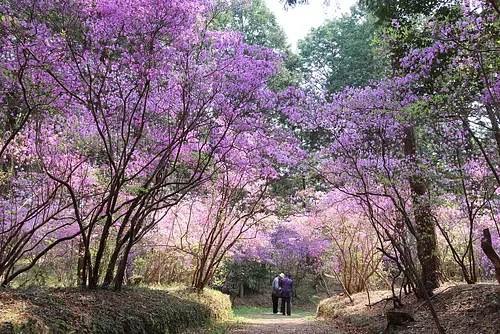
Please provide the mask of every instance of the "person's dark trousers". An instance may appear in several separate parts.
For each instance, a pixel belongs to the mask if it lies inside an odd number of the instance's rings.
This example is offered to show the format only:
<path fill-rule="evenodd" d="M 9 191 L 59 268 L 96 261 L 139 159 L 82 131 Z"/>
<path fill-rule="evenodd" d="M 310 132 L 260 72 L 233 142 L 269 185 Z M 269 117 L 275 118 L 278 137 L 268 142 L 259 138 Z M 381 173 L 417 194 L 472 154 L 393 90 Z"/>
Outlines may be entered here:
<path fill-rule="evenodd" d="M 291 297 L 282 297 L 281 307 L 281 311 L 284 316 L 285 314 L 285 309 L 287 315 L 291 315 Z M 286 305 L 286 309 L 285 307 Z"/>
<path fill-rule="evenodd" d="M 278 313 L 278 301 L 279 297 L 278 296 L 273 294 L 272 297 L 273 308 L 273 312 L 274 314 Z"/>

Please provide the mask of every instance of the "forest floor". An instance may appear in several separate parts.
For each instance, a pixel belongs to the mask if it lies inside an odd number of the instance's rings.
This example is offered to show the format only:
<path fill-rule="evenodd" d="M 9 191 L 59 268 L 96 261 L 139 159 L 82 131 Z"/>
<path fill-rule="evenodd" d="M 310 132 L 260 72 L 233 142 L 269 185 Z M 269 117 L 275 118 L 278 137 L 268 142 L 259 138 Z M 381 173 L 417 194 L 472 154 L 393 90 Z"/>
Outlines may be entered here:
<path fill-rule="evenodd" d="M 496 284 L 477 284 L 473 285 L 459 284 L 446 284 L 435 290 L 431 299 L 441 324 L 447 333 L 454 334 L 500 334 L 500 286 Z M 378 302 L 391 295 L 388 291 L 371 292 L 370 303 L 365 292 L 353 296 L 354 301 L 352 304 L 347 298 L 332 298 L 333 303 L 329 306 L 330 310 L 324 316 L 330 319 L 335 319 L 350 325 L 355 325 L 359 334 L 379 333 L 387 327 L 386 312 L 393 309 L 392 302 Z M 393 326 L 388 333 L 407 334 L 415 334 L 422 333 L 429 334 L 438 333 L 435 323 L 425 301 L 417 299 L 414 294 L 402 297 L 403 308 L 397 310 L 409 313 L 415 319 L 400 326 Z M 374 306 L 366 306 L 370 304 Z"/>
<path fill-rule="evenodd" d="M 231 327 L 229 334 L 249 334 L 294 333 L 317 334 L 329 333 L 336 334 L 365 334 L 386 333 L 401 334 L 438 333 L 433 319 L 425 303 L 412 295 L 402 296 L 403 307 L 401 310 L 412 315 L 415 321 L 408 322 L 401 326 L 392 327 L 389 331 L 385 330 L 387 326 L 386 312 L 393 309 L 392 302 L 381 301 L 390 295 L 388 291 L 371 291 L 369 300 L 366 293 L 353 295 L 354 303 L 343 296 L 337 296 L 324 301 L 321 317 L 316 318 L 316 310 L 309 306 L 309 311 L 294 311 L 292 306 L 292 316 L 272 315 L 269 304 L 265 309 L 262 304 L 272 302 L 266 296 L 249 298 L 246 302 L 238 301 L 234 312 L 237 318 L 237 325 Z M 442 325 L 448 334 L 500 334 L 500 285 L 496 284 L 457 285 L 447 284 L 436 290 L 432 300 Z M 253 303 L 259 306 L 253 310 L 248 306 Z"/>
<path fill-rule="evenodd" d="M 121 293 L 106 291 L 83 292 L 77 289 L 29 289 L 25 290 L 0 290 L 0 333 L 12 333 L 12 325 L 30 323 L 55 327 L 53 333 L 82 332 L 119 333 L 152 332 L 144 329 L 153 314 L 159 315 L 163 322 L 166 314 L 172 314 L 172 322 L 181 319 L 190 322 L 203 320 L 191 317 L 202 313 L 190 299 L 182 300 L 165 291 L 148 291 L 144 289 L 134 289 Z M 384 302 L 384 298 L 390 296 L 389 291 L 371 291 L 369 300 L 366 293 L 360 293 L 352 296 L 353 302 L 344 296 L 339 295 L 325 300 L 325 296 L 317 296 L 312 293 L 301 294 L 309 298 L 296 298 L 292 307 L 292 316 L 274 315 L 271 309 L 271 298 L 267 294 L 235 299 L 233 306 L 234 319 L 214 325 L 219 327 L 213 329 L 201 328 L 186 331 L 186 333 L 269 334 L 375 334 L 386 333 L 386 312 L 393 309 L 392 302 Z M 447 284 L 436 290 L 432 301 L 447 334 L 500 334 L 500 284 L 453 285 Z M 415 320 L 391 329 L 390 334 L 432 334 L 437 332 L 433 319 L 425 303 L 411 295 L 402 297 L 403 306 L 402 310 L 412 315 Z M 177 323 L 170 323 L 168 328 L 178 333 Z M 228 304 L 227 311 L 231 313 L 229 300 L 224 296 Z M 40 329 L 34 331 L 24 333 L 39 333 Z M 213 305 L 214 301 L 210 299 L 209 304 Z M 320 307 L 315 308 L 321 299 Z"/>

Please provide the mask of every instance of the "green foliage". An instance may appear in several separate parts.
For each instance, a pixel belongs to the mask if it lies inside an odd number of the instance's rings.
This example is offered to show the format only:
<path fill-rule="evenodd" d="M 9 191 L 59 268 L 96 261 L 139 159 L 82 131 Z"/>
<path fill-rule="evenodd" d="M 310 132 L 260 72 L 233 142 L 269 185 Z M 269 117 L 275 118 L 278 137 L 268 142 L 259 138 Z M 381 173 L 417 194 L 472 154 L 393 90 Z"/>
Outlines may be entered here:
<path fill-rule="evenodd" d="M 302 69 L 309 74 L 314 85 L 330 92 L 337 92 L 348 86 L 354 87 L 368 85 L 370 81 L 382 78 L 385 74 L 387 67 L 383 58 L 379 56 L 371 46 L 373 40 L 376 35 L 377 30 L 374 24 L 374 19 L 357 8 L 353 7 L 350 14 L 334 20 L 328 21 L 323 25 L 311 31 L 304 39 L 298 42 L 298 46 L 302 60 Z"/>
<path fill-rule="evenodd" d="M 292 171 L 283 175 L 278 179 L 272 181 L 270 185 L 271 193 L 275 198 L 277 203 L 276 214 L 280 217 L 285 217 L 299 209 L 303 208 L 304 204 L 301 199 L 295 196 L 297 192 L 306 189 L 306 182 L 309 186 L 310 181 L 301 175 L 299 171 Z"/>
<path fill-rule="evenodd" d="M 294 53 L 288 48 L 284 53 L 284 61 L 280 69 L 279 73 L 273 76 L 270 80 L 269 84 L 270 88 L 274 91 L 281 91 L 291 86 L 298 86 L 303 79 L 303 75 L 300 70 L 300 66 L 301 62 L 300 57 Z"/>
<path fill-rule="evenodd" d="M 268 9 L 263 0 L 251 0 L 248 5 L 241 6 L 240 4 L 234 4 L 230 12 L 220 16 L 215 24 L 216 28 L 228 28 L 232 30 L 239 31 L 244 34 L 244 42 L 250 45 L 258 45 L 265 46 L 272 49 L 283 51 L 287 50 L 288 46 L 286 42 L 286 35 L 282 28 L 277 22 L 275 15 Z"/>
<path fill-rule="evenodd" d="M 378 23 L 382 24 L 390 21 L 391 19 L 405 17 L 418 14 L 429 15 L 434 14 L 449 5 L 460 3 L 456 0 L 403 0 L 405 1 L 397 0 L 360 0 L 360 4 L 372 13 L 378 18 Z"/>
<path fill-rule="evenodd" d="M 244 285 L 245 291 L 252 293 L 259 293 L 261 289 L 268 281 L 272 274 L 270 270 L 266 265 L 256 261 L 226 261 L 217 273 L 216 277 L 222 289 L 234 294 L 238 292 L 240 285 Z"/>
<path fill-rule="evenodd" d="M 205 289 L 200 293 L 195 293 L 193 289 L 189 288 L 182 288 L 178 289 L 169 290 L 172 294 L 181 298 L 181 299 L 191 301 L 204 306 L 209 309 L 210 319 L 222 322 L 231 320 L 233 315 L 231 302 L 228 295 L 212 289 Z"/>
<path fill-rule="evenodd" d="M 281 3 L 284 3 L 284 7 L 287 8 L 288 6 L 293 7 L 299 4 L 307 4 L 310 2 L 307 0 L 280 0 Z M 327 2 L 326 0 L 325 2 Z"/>
<path fill-rule="evenodd" d="M 202 294 L 197 294 L 198 302 L 210 308 L 211 312 L 211 319 L 219 321 L 226 321 L 231 319 L 233 315 L 232 311 L 231 302 L 228 295 L 222 293 L 218 291 L 210 289 L 204 289 Z"/>

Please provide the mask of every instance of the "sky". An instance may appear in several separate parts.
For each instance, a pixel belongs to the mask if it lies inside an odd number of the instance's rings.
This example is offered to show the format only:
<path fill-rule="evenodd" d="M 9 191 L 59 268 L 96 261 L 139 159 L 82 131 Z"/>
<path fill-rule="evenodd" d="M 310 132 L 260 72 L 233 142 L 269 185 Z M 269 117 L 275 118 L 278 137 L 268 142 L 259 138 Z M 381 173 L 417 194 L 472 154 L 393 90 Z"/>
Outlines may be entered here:
<path fill-rule="evenodd" d="M 330 4 L 327 6 L 324 5 L 324 0 L 309 0 L 309 4 L 303 5 L 299 5 L 295 8 L 283 9 L 283 4 L 278 0 L 265 0 L 267 7 L 276 15 L 278 22 L 283 28 L 288 37 L 288 41 L 292 45 L 292 49 L 296 51 L 296 44 L 298 40 L 306 36 L 310 29 L 318 27 L 323 23 L 325 19 L 329 19 L 340 16 L 343 13 L 348 11 L 351 6 L 355 4 L 358 0 L 330 0 Z"/>

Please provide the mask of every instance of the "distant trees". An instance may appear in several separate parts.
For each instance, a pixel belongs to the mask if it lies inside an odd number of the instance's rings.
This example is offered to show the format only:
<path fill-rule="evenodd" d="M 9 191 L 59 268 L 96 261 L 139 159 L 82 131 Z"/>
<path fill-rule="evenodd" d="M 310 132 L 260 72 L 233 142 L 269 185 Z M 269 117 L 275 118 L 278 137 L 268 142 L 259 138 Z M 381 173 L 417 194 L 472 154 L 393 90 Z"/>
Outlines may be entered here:
<path fill-rule="evenodd" d="M 308 84 L 332 93 L 339 91 L 348 86 L 353 87 L 360 87 L 369 85 L 371 81 L 382 79 L 387 73 L 388 65 L 382 55 L 377 54 L 376 49 L 372 44 L 377 35 L 377 29 L 374 24 L 374 20 L 371 16 L 357 8 L 353 7 L 350 13 L 339 18 L 328 21 L 319 27 L 314 29 L 303 39 L 298 42 L 298 46 L 303 71 L 308 74 Z"/>
<path fill-rule="evenodd" d="M 261 45 L 275 50 L 284 51 L 288 49 L 286 34 L 281 26 L 279 25 L 275 16 L 266 6 L 264 0 L 252 0 L 247 4 L 234 4 L 229 11 L 219 17 L 216 25 L 224 27 L 228 27 L 236 31 L 243 33 L 244 42 L 250 45 Z"/>

